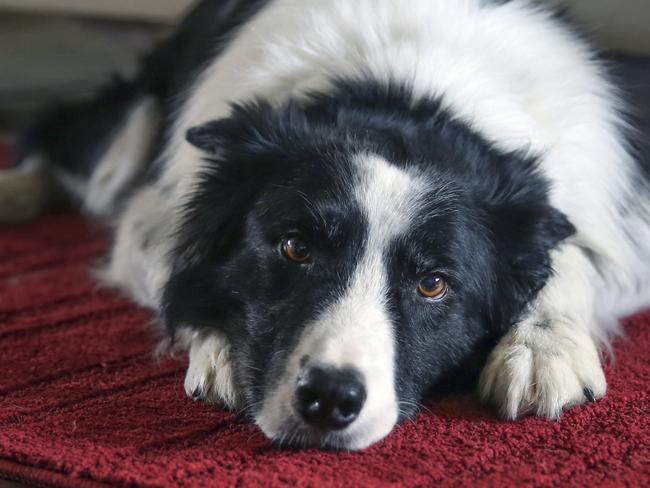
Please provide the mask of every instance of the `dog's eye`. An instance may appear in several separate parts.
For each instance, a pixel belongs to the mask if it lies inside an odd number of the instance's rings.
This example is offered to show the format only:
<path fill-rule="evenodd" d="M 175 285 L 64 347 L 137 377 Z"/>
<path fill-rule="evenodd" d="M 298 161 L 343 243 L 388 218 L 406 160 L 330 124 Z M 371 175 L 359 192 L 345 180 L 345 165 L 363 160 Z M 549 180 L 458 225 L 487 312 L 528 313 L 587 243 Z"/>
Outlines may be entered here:
<path fill-rule="evenodd" d="M 281 250 L 283 255 L 290 260 L 297 263 L 304 263 L 310 259 L 310 251 L 309 246 L 306 241 L 301 238 L 296 236 L 292 236 L 283 239 L 281 243 Z"/>
<path fill-rule="evenodd" d="M 448 288 L 447 282 L 445 280 L 442 276 L 434 274 L 422 280 L 417 287 L 418 291 L 423 297 L 436 300 L 440 300 L 447 294 Z"/>

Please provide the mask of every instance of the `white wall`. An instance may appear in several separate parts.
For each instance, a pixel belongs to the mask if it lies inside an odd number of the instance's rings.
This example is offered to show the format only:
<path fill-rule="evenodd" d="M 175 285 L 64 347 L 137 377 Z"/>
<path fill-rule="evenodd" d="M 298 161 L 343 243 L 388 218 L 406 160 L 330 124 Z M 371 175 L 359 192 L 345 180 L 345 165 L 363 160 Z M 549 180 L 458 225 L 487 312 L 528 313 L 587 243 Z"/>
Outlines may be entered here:
<path fill-rule="evenodd" d="M 0 8 L 4 7 L 18 11 L 37 12 L 42 13 L 46 12 L 57 13 L 76 13 L 86 15 L 95 15 L 113 17 L 119 17 L 160 22 L 172 22 L 182 14 L 183 10 L 191 4 L 194 0 L 0 0 Z"/>
<path fill-rule="evenodd" d="M 603 45 L 616 49 L 637 53 L 650 54 L 650 0 L 557 0 L 562 5 L 567 6 L 576 19 L 586 27 L 588 33 Z"/>
<path fill-rule="evenodd" d="M 536 0 L 542 3 L 554 2 L 568 7 L 573 14 L 586 28 L 589 33 L 604 45 L 617 49 L 622 49 L 633 52 L 650 54 L 650 0 Z M 25 11 L 54 12 L 74 12 L 84 14 L 134 18 L 153 21 L 173 22 L 194 0 L 0 0 L 0 7 L 8 7 Z M 394 0 L 406 3 L 410 0 Z"/>

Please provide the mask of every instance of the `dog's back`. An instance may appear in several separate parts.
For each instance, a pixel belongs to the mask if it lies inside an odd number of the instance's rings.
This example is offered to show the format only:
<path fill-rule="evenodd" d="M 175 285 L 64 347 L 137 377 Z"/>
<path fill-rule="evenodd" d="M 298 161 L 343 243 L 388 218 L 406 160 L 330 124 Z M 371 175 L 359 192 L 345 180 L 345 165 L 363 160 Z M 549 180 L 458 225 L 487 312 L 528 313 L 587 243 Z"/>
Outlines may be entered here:
<path fill-rule="evenodd" d="M 139 72 L 134 78 L 128 80 L 117 76 L 92 98 L 69 104 L 50 107 L 35 124 L 20 136 L 15 149 L 17 170 L 4 173 L 2 177 L 14 191 L 8 189 L 0 197 L 0 222 L 20 221 L 33 217 L 49 206 L 61 203 L 80 205 L 93 217 L 114 217 L 122 208 L 123 201 L 141 184 L 156 177 L 155 163 L 164 145 L 164 135 L 169 133 L 175 114 L 204 65 L 220 52 L 237 29 L 259 10 L 269 0 L 203 0 L 184 18 L 172 35 L 143 58 Z"/>

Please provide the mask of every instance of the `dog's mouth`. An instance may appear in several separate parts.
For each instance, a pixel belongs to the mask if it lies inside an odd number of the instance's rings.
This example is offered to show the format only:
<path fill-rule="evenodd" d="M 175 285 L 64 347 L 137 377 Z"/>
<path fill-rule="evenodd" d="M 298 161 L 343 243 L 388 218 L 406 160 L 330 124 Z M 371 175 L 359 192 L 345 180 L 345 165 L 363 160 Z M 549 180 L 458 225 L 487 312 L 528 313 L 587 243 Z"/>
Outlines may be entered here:
<path fill-rule="evenodd" d="M 297 418 L 290 418 L 271 439 L 278 447 L 283 448 L 293 449 L 316 448 L 326 450 L 352 450 L 362 448 L 360 447 L 355 447 L 355 439 L 351 434 L 343 431 L 332 431 L 324 430 L 308 426 L 301 420 Z"/>
<path fill-rule="evenodd" d="M 266 431 L 262 425 L 258 424 L 264 432 L 278 448 L 295 449 L 316 448 L 321 450 L 344 451 L 353 451 L 363 449 L 379 441 L 391 432 L 397 422 L 390 422 L 390 426 L 383 422 L 367 422 L 342 430 L 326 430 L 308 425 L 301 419 L 295 416 L 289 416 L 275 432 Z"/>

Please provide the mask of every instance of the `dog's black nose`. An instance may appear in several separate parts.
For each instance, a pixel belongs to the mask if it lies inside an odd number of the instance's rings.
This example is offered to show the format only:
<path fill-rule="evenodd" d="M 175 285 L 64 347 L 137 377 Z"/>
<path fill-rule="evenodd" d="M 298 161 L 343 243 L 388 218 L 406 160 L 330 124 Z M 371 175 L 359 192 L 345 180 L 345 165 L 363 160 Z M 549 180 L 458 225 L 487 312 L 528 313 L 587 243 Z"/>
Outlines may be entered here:
<path fill-rule="evenodd" d="M 298 383 L 296 391 L 296 408 L 304 420 L 309 424 L 324 430 L 340 430 L 351 424 L 358 417 L 366 398 L 366 391 L 360 374 L 350 369 L 338 370 L 333 368 L 319 367 L 311 367 Z"/>

